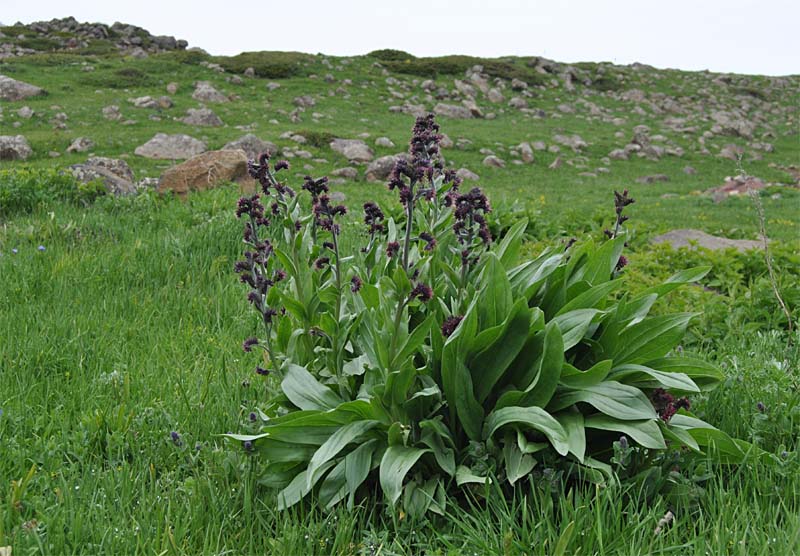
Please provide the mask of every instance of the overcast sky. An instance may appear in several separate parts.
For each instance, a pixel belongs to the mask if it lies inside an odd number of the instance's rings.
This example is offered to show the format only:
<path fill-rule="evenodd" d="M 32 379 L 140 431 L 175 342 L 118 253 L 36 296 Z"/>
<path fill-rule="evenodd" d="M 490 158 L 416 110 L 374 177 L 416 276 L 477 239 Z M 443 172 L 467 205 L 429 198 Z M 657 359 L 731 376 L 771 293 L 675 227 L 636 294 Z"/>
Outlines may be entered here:
<path fill-rule="evenodd" d="M 289 50 L 337 55 L 363 54 L 379 48 L 402 49 L 418 56 L 465 54 L 492 57 L 507 55 L 539 55 L 565 62 L 608 61 L 624 64 L 636 61 L 660 67 L 772 75 L 800 74 L 800 0 L 490 0 L 281 0 L 192 0 L 0 0 L 0 22 L 6 24 L 44 20 L 71 15 L 80 21 L 111 23 L 118 21 L 138 25 L 155 34 L 173 35 L 217 55 L 259 50 Z"/>

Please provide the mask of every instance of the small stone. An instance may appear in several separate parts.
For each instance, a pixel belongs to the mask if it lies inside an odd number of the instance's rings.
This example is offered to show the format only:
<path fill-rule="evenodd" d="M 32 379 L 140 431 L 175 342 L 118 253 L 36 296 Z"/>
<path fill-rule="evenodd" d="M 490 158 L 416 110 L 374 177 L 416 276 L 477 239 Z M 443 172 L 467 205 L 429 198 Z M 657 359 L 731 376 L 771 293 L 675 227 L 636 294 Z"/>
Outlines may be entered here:
<path fill-rule="evenodd" d="M 482 162 L 484 166 L 499 168 L 505 168 L 505 161 L 501 159 L 494 155 L 489 155 L 484 158 Z"/>
<path fill-rule="evenodd" d="M 92 140 L 86 137 L 78 137 L 73 141 L 67 149 L 67 153 L 85 152 L 92 148 L 94 144 Z"/>

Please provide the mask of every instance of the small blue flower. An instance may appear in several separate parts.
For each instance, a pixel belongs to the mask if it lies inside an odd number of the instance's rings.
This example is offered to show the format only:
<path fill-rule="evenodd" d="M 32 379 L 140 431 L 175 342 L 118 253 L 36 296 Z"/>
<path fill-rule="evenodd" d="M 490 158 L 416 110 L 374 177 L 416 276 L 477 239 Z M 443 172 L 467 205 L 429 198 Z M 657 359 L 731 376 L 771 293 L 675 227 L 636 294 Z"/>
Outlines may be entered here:
<path fill-rule="evenodd" d="M 45 246 L 41 245 L 39 245 L 37 249 L 41 252 L 45 251 Z"/>
<path fill-rule="evenodd" d="M 245 451 L 250 451 L 253 449 L 253 445 L 252 441 L 248 440 L 243 442 L 243 447 Z"/>
<path fill-rule="evenodd" d="M 16 254 L 18 253 L 18 249 L 16 248 L 12 248 L 11 252 L 13 253 L 11 254 Z"/>

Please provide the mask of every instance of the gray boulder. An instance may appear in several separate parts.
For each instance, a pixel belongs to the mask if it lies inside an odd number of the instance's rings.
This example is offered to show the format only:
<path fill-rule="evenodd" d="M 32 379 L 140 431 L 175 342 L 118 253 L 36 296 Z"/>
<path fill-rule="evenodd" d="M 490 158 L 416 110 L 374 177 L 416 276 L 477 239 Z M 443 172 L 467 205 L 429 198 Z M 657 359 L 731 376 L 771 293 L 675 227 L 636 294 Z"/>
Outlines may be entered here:
<path fill-rule="evenodd" d="M 16 101 L 43 94 L 44 90 L 36 86 L 13 79 L 4 75 L 0 75 L 0 99 L 8 101 Z"/>
<path fill-rule="evenodd" d="M 474 116 L 472 112 L 468 107 L 441 103 L 437 103 L 434 108 L 433 111 L 436 115 L 456 119 L 470 119 Z"/>
<path fill-rule="evenodd" d="M 405 156 L 397 155 L 387 155 L 376 159 L 370 163 L 365 172 L 365 177 L 367 181 L 382 181 L 387 179 L 392 171 L 397 161 Z"/>
<path fill-rule="evenodd" d="M 70 166 L 71 173 L 79 180 L 85 183 L 97 179 L 102 180 L 109 192 L 114 195 L 127 195 L 136 193 L 137 189 L 133 172 L 124 160 L 101 157 L 91 157 L 84 163 Z"/>
<path fill-rule="evenodd" d="M 26 138 L 20 134 L 15 136 L 0 136 L 0 160 L 25 160 L 32 155 L 32 150 Z"/>
<path fill-rule="evenodd" d="M 136 155 L 153 159 L 188 159 L 206 151 L 207 147 L 205 143 L 187 135 L 181 134 L 169 135 L 162 133 L 158 133 L 154 137 L 144 144 L 136 148 L 134 152 Z"/>
<path fill-rule="evenodd" d="M 278 152 L 278 147 L 273 143 L 262 140 L 253 134 L 247 134 L 239 138 L 226 144 L 222 150 L 241 150 L 245 152 L 249 160 L 256 160 L 262 153 L 267 152 L 274 157 Z"/>
<path fill-rule="evenodd" d="M 668 243 L 674 248 L 686 247 L 695 248 L 699 247 L 711 250 L 718 250 L 732 248 L 742 252 L 750 250 L 763 248 L 763 242 L 754 240 L 737 240 L 711 235 L 700 230 L 692 229 L 677 229 L 655 237 L 651 240 L 653 244 Z"/>
<path fill-rule="evenodd" d="M 330 146 L 332 150 L 341 154 L 353 162 L 370 162 L 374 157 L 374 153 L 364 141 L 356 139 L 340 139 L 338 138 L 331 141 Z"/>
<path fill-rule="evenodd" d="M 224 125 L 223 121 L 211 110 L 207 108 L 203 108 L 199 109 L 188 109 L 185 117 L 180 120 L 182 122 L 189 125 L 215 127 L 219 127 Z"/>
<path fill-rule="evenodd" d="M 90 139 L 86 137 L 78 137 L 73 141 L 67 149 L 67 153 L 82 152 L 86 152 L 94 146 L 94 142 Z"/>
<path fill-rule="evenodd" d="M 208 81 L 200 81 L 195 84 L 195 90 L 192 95 L 193 99 L 203 102 L 207 102 L 224 103 L 229 101 L 228 97 L 219 91 Z"/>

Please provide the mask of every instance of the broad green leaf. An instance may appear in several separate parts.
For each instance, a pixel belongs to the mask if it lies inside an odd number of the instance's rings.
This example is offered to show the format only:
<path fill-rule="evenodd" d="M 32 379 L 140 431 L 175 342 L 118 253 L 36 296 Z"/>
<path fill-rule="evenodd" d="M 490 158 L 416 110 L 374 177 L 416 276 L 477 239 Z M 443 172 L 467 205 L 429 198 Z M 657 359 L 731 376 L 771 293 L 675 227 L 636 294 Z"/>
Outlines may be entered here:
<path fill-rule="evenodd" d="M 635 421 L 617 419 L 601 414 L 596 414 L 585 418 L 584 423 L 585 427 L 599 430 L 620 432 L 630 437 L 639 444 L 644 447 L 654 449 L 665 449 L 666 445 L 660 429 L 656 421 L 652 419 Z"/>
<path fill-rule="evenodd" d="M 469 371 L 463 362 L 458 361 L 456 365 L 455 404 L 459 419 L 464 430 L 471 440 L 476 440 L 479 438 L 484 417 L 484 411 L 482 406 L 478 402 L 475 397 L 472 381 Z"/>
<path fill-rule="evenodd" d="M 527 339 L 529 333 L 531 313 L 524 299 L 519 299 L 513 306 L 509 315 L 501 325 L 502 331 L 496 341 L 474 356 L 467 362 L 474 384 L 475 396 L 479 403 L 483 403 L 491 392 L 495 385 L 521 350 Z"/>
<path fill-rule="evenodd" d="M 584 417 L 578 410 L 560 412 L 555 415 L 556 420 L 560 423 L 566 432 L 569 449 L 569 453 L 573 454 L 580 462 L 584 461 L 586 446 L 586 436 L 584 424 Z"/>
<path fill-rule="evenodd" d="M 519 266 L 512 270 L 509 274 L 510 283 L 515 296 L 522 295 L 529 300 L 536 294 L 547 279 L 558 267 L 563 258 L 563 254 L 556 254 L 530 261 Z"/>
<path fill-rule="evenodd" d="M 608 416 L 623 420 L 657 419 L 657 415 L 651 403 L 641 390 L 613 381 L 606 381 L 588 388 L 558 392 L 547 409 L 555 412 L 580 402 L 589 404 Z"/>
<path fill-rule="evenodd" d="M 288 442 L 280 441 L 270 437 L 268 433 L 266 434 L 252 435 L 225 435 L 226 437 L 239 442 L 249 441 L 253 443 L 254 449 L 263 455 L 263 457 L 271 463 L 306 462 L 311 458 L 317 448 L 316 445 L 302 444 L 294 442 Z"/>
<path fill-rule="evenodd" d="M 616 365 L 627 363 L 640 363 L 666 355 L 683 337 L 687 326 L 694 313 L 679 313 L 679 314 L 650 317 L 633 326 L 626 328 L 620 335 L 618 345 L 613 357 Z"/>
<path fill-rule="evenodd" d="M 612 367 L 613 361 L 608 359 L 597 363 L 587 370 L 583 371 L 567 363 L 563 365 L 560 379 L 560 383 L 570 388 L 577 389 L 585 388 L 596 385 L 606 379 Z"/>
<path fill-rule="evenodd" d="M 318 471 L 326 463 L 331 460 L 349 444 L 359 439 L 367 432 L 380 424 L 378 421 L 355 421 L 344 426 L 333 434 L 315 453 L 311 459 L 307 471 L 307 479 L 309 483 L 309 488 L 315 484 L 319 477 Z"/>
<path fill-rule="evenodd" d="M 314 376 L 303 367 L 293 364 L 289 364 L 281 384 L 281 389 L 290 401 L 299 408 L 305 410 L 320 410 L 333 409 L 344 401 L 329 388 L 319 383 Z"/>
<path fill-rule="evenodd" d="M 559 537 L 552 556 L 565 556 L 567 548 L 573 538 L 575 529 L 575 521 L 571 520 Z"/>
<path fill-rule="evenodd" d="M 617 279 L 594 286 L 573 298 L 556 313 L 557 316 L 579 309 L 602 308 L 598 307 L 610 294 L 613 291 L 621 286 L 623 282 L 621 279 Z"/>
<path fill-rule="evenodd" d="M 495 247 L 494 251 L 498 257 L 504 268 L 509 269 L 512 265 L 516 263 L 521 243 L 521 239 L 527 227 L 528 223 L 528 219 L 522 219 L 509 229 L 500 243 Z"/>
<path fill-rule="evenodd" d="M 484 425 L 483 438 L 488 439 L 501 427 L 511 423 L 522 424 L 539 431 L 544 434 L 560 455 L 565 455 L 569 449 L 567 434 L 559 422 L 543 409 L 539 407 L 504 407 L 493 412 L 488 416 Z"/>
<path fill-rule="evenodd" d="M 664 372 L 653 369 L 646 366 L 635 364 L 626 364 L 615 367 L 608 375 L 608 379 L 635 386 L 642 388 L 662 388 L 687 392 L 700 392 L 700 390 L 690 377 L 680 372 Z"/>
<path fill-rule="evenodd" d="M 672 357 L 667 357 L 651 360 L 645 363 L 648 367 L 667 373 L 682 373 L 691 378 L 696 385 L 703 391 L 710 390 L 717 386 L 718 383 L 724 379 L 724 374 L 719 368 L 705 361 L 689 357 L 676 356 Z"/>
<path fill-rule="evenodd" d="M 376 441 L 372 439 L 361 445 L 350 453 L 344 459 L 346 484 L 349 495 L 348 504 L 348 508 L 353 508 L 354 495 L 359 486 L 367 479 L 372 466 L 372 459 L 376 446 Z"/>
<path fill-rule="evenodd" d="M 278 510 L 283 510 L 288 508 L 300 501 L 303 497 L 309 493 L 311 489 L 308 485 L 307 474 L 307 469 L 297 475 L 277 496 L 277 506 Z M 334 465 L 334 462 L 329 462 L 320 470 L 320 474 L 323 474 Z"/>
<path fill-rule="evenodd" d="M 521 389 L 522 394 L 509 392 L 509 396 L 503 395 L 500 400 L 506 399 L 501 405 L 499 400 L 497 406 L 517 405 L 517 403 L 509 404 L 509 400 L 524 400 L 519 405 L 533 405 L 544 407 L 550 400 L 557 387 L 564 361 L 564 348 L 560 330 L 557 324 L 551 321 L 547 325 L 545 329 L 530 337 L 509 369 L 507 381 Z"/>
<path fill-rule="evenodd" d="M 455 455 L 453 450 L 445 445 L 444 438 L 437 433 L 434 428 L 430 427 L 422 430 L 421 437 L 421 442 L 430 448 L 440 468 L 450 476 L 453 476 L 455 472 Z"/>
<path fill-rule="evenodd" d="M 396 368 L 401 365 L 421 347 L 429 333 L 432 325 L 436 319 L 433 313 L 411 332 L 406 338 L 404 343 L 391 364 L 391 368 Z"/>
<path fill-rule="evenodd" d="M 380 465 L 380 469 L 379 476 L 381 487 L 385 496 L 389 501 L 390 505 L 394 505 L 399 498 L 402 492 L 404 479 L 409 470 L 415 465 L 418 460 L 427 450 L 403 446 L 390 446 L 383 455 Z"/>
<path fill-rule="evenodd" d="M 689 448 L 698 453 L 702 453 L 697 442 L 687 430 L 675 426 L 671 426 L 667 423 L 661 423 L 662 432 L 666 438 Z"/>
<path fill-rule="evenodd" d="M 610 239 L 603 243 L 595 252 L 591 254 L 585 267 L 585 271 L 581 277 L 593 285 L 597 285 L 609 281 L 616 267 L 622 252 L 626 239 L 624 235 L 616 238 Z"/>
<path fill-rule="evenodd" d="M 645 290 L 644 294 L 656 294 L 662 296 L 682 285 L 698 281 L 708 274 L 712 267 L 710 266 L 702 266 L 686 269 L 681 271 L 672 276 L 660 285 L 654 286 Z"/>
<path fill-rule="evenodd" d="M 462 465 L 457 468 L 456 473 L 456 482 L 457 486 L 461 486 L 464 484 L 472 483 L 483 484 L 491 484 L 492 482 L 491 478 L 489 477 L 480 476 L 472 472 L 472 470 L 467 467 Z"/>
<path fill-rule="evenodd" d="M 510 439 L 504 443 L 503 450 L 506 475 L 508 482 L 512 485 L 522 478 L 529 474 L 536 464 L 536 460 L 528 454 L 522 453 L 517 445 L 516 441 Z"/>
<path fill-rule="evenodd" d="M 563 339 L 564 351 L 565 351 L 578 344 L 585 334 L 594 319 L 601 311 L 594 309 L 577 309 L 560 315 L 553 318 L 551 322 L 555 322 L 559 327 Z"/>
<path fill-rule="evenodd" d="M 482 287 L 478 297 L 477 309 L 479 318 L 478 325 L 479 330 L 484 330 L 496 326 L 505 320 L 513 303 L 511 286 L 506 272 L 495 253 L 490 252 L 486 259 L 486 264 L 480 276 Z"/>

